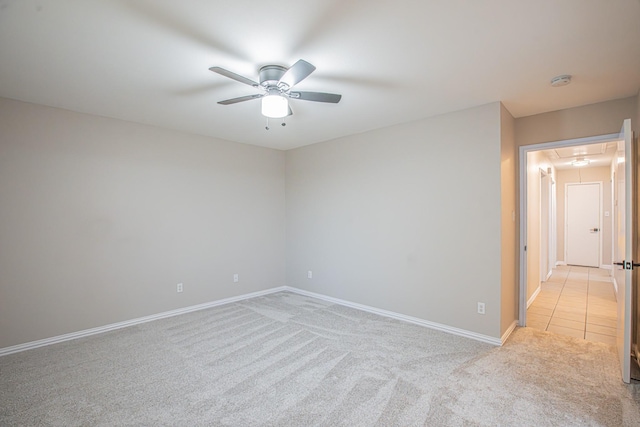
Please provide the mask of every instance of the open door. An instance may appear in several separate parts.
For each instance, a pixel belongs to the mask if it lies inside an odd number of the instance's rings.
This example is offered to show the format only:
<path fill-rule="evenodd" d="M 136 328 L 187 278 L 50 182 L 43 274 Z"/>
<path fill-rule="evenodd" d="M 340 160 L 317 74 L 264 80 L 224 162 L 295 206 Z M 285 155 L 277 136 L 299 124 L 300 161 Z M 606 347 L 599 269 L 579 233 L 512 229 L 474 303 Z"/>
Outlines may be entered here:
<path fill-rule="evenodd" d="M 637 230 L 634 224 L 634 214 L 636 199 L 634 191 L 636 162 L 630 119 L 626 119 L 623 124 L 620 135 L 618 169 L 616 174 L 617 178 L 617 212 L 616 223 L 615 268 L 614 273 L 617 286 L 617 348 L 621 365 L 623 382 L 630 383 L 631 377 L 632 302 L 635 276 L 634 267 L 638 266 L 633 259 L 635 253 L 636 237 Z"/>

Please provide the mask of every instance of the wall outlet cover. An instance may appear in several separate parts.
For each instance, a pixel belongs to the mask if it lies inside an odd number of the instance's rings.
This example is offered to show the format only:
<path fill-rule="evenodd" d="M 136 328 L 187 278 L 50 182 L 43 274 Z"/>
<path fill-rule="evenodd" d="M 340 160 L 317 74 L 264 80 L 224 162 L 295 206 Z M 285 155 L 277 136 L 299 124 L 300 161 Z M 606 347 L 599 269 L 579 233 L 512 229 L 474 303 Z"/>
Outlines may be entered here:
<path fill-rule="evenodd" d="M 485 304 L 481 302 L 478 302 L 477 306 L 477 310 L 478 314 L 485 314 Z"/>

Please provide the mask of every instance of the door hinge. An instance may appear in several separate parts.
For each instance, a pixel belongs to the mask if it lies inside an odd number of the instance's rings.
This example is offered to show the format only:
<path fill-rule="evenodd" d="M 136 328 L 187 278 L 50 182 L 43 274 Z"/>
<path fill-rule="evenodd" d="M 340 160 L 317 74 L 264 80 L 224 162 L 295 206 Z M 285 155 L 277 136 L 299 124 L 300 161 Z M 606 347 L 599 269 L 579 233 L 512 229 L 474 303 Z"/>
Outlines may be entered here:
<path fill-rule="evenodd" d="M 527 245 L 524 246 L 524 250 L 526 253 L 527 249 Z"/>

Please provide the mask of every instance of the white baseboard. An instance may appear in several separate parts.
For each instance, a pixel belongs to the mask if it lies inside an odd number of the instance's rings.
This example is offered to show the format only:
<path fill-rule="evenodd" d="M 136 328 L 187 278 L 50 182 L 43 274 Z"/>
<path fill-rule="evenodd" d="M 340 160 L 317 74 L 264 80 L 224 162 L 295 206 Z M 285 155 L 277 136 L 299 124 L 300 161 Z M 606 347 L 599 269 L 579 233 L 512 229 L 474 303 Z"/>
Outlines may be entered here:
<path fill-rule="evenodd" d="M 614 289 L 615 296 L 616 298 L 616 302 L 618 299 L 618 286 L 617 282 L 615 278 L 615 275 L 614 275 L 612 276 L 611 276 Z"/>
<path fill-rule="evenodd" d="M 553 274 L 553 270 L 550 270 L 545 277 L 543 281 L 548 281 L 548 280 L 551 276 Z"/>
<path fill-rule="evenodd" d="M 567 265 L 566 262 L 562 261 L 556 261 L 555 265 L 558 266 L 565 266 Z"/>
<path fill-rule="evenodd" d="M 94 328 L 84 330 L 26 343 L 8 347 L 0 348 L 0 357 L 11 354 L 71 340 L 90 336 L 152 321 L 175 316 L 222 305 L 286 290 L 284 286 L 223 299 L 160 313 Z"/>
<path fill-rule="evenodd" d="M 227 304 L 282 291 L 287 291 L 320 299 L 326 301 L 379 315 L 410 323 L 452 334 L 499 346 L 503 344 L 517 325 L 515 320 L 501 338 L 497 338 L 450 326 L 385 310 L 319 294 L 287 286 L 282 286 L 265 290 L 209 302 L 116 323 L 57 336 L 8 347 L 0 348 L 0 357 L 11 354 L 98 334 L 144 323 Z"/>
<path fill-rule="evenodd" d="M 529 308 L 532 303 L 533 303 L 540 292 L 541 290 L 541 286 L 539 285 L 527 302 L 527 309 Z"/>
<path fill-rule="evenodd" d="M 611 270 L 613 269 L 612 266 L 613 265 L 601 265 L 600 268 L 602 269 Z"/>
<path fill-rule="evenodd" d="M 513 331 L 514 331 L 518 324 L 518 321 L 516 320 L 515 319 L 512 323 L 502 336 L 501 339 L 501 344 L 504 344 Z"/>
<path fill-rule="evenodd" d="M 501 339 L 441 324 L 377 308 L 348 301 L 291 287 L 285 287 L 286 290 L 303 295 L 315 298 L 356 309 L 387 317 L 441 331 L 487 343 L 500 346 L 504 343 Z"/>

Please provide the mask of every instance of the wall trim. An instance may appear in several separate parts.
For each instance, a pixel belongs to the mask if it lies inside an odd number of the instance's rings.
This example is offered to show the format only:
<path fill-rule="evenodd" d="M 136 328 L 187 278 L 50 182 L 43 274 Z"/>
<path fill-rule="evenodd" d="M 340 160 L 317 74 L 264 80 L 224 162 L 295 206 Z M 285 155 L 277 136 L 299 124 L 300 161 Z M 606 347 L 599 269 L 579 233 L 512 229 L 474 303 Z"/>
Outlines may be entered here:
<path fill-rule="evenodd" d="M 288 291 L 302 295 L 312 297 L 344 306 L 387 317 L 444 332 L 468 338 L 498 346 L 501 346 L 503 343 L 502 339 L 489 336 L 458 328 L 453 327 L 398 313 L 365 305 L 344 300 L 296 288 L 285 286 Z"/>
<path fill-rule="evenodd" d="M 515 319 L 512 323 L 502 336 L 501 339 L 501 345 L 503 345 L 507 340 L 511 334 L 515 329 L 518 325 L 518 321 L 516 320 Z"/>
<path fill-rule="evenodd" d="M 604 264 L 599 267 L 599 268 L 609 270 L 613 270 L 612 265 L 611 265 Z"/>
<path fill-rule="evenodd" d="M 538 286 L 529 299 L 528 298 L 527 305 L 527 309 L 529 308 L 532 303 L 533 303 L 540 292 L 541 291 L 541 287 L 539 284 Z"/>
<path fill-rule="evenodd" d="M 111 324 L 25 343 L 0 349 L 0 357 L 45 346 L 86 337 L 153 321 L 227 304 L 283 291 L 287 291 L 311 297 L 371 313 L 455 335 L 468 338 L 498 346 L 502 346 L 517 325 L 517 321 L 514 321 L 501 338 L 497 338 L 450 326 L 398 313 L 340 299 L 288 286 L 281 286 L 269 289 L 182 308 Z"/>
<path fill-rule="evenodd" d="M 286 290 L 284 286 L 278 287 L 214 301 L 182 308 L 111 324 L 52 337 L 3 348 L 0 348 L 0 357 L 15 353 L 72 340 L 86 337 L 136 325 L 188 313 L 214 307 Z"/>
<path fill-rule="evenodd" d="M 567 265 L 566 262 L 562 261 L 556 261 L 556 266 L 565 266 Z"/>

